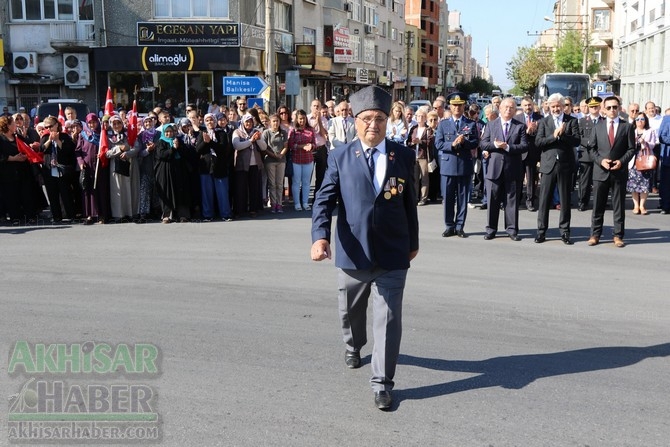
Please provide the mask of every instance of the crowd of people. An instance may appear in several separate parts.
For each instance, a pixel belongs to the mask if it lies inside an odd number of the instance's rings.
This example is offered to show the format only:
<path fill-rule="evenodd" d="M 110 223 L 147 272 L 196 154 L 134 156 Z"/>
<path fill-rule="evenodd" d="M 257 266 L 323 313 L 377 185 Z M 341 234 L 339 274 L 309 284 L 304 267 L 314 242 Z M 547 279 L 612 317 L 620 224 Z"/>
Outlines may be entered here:
<path fill-rule="evenodd" d="M 137 138 L 129 138 L 127 113 L 78 117 L 75 111 L 66 109 L 64 122 L 53 116 L 34 126 L 25 111 L 0 117 L 0 215 L 4 224 L 36 223 L 47 208 L 53 223 L 77 221 L 90 223 L 161 221 L 165 223 L 222 220 L 256 216 L 261 212 L 281 214 L 288 205 L 296 211 L 311 211 L 311 184 L 316 192 L 322 183 L 330 151 L 357 139 L 351 108 L 348 102 L 312 100 L 309 111 L 291 110 L 282 104 L 272 116 L 258 108 L 248 108 L 246 98 L 238 98 L 228 107 L 216 104 L 205 114 L 193 104 L 186 105 L 184 118 L 175 118 L 172 111 L 158 107 L 139 120 Z M 530 97 L 524 97 L 519 108 L 513 98 L 494 97 L 482 110 L 476 103 L 468 104 L 464 95 L 456 93 L 415 110 L 400 101 L 392 103 L 386 127 L 386 139 L 413 149 L 416 157 L 414 177 L 417 204 L 442 203 L 445 209 L 445 236 L 467 237 L 465 226 L 468 209 L 487 210 L 486 239 L 496 237 L 499 210 L 504 209 L 505 229 L 511 239 L 518 240 L 518 210 L 539 211 L 537 243 L 545 240 L 549 208 L 561 209 L 559 226 L 564 243 L 570 243 L 569 226 L 572 192 L 577 189 L 577 210 L 585 211 L 593 198 L 594 213 L 601 215 L 603 182 L 613 188 L 609 177 L 617 177 L 616 195 L 631 193 L 635 214 L 648 215 L 647 196 L 659 192 L 661 213 L 670 213 L 670 118 L 663 118 L 654 102 L 648 102 L 642 111 L 637 103 L 624 108 L 619 97 L 608 111 L 600 98 L 589 98 L 575 105 L 571 98 L 553 95 L 539 108 Z M 596 130 L 601 119 L 625 124 L 627 146 L 616 167 L 603 174 Z M 645 153 L 655 154 L 659 162 L 653 169 L 639 170 L 634 160 Z M 623 239 L 623 210 L 614 214 L 621 228 L 617 237 Z M 594 217 L 594 234 L 599 237 L 599 216 Z"/>

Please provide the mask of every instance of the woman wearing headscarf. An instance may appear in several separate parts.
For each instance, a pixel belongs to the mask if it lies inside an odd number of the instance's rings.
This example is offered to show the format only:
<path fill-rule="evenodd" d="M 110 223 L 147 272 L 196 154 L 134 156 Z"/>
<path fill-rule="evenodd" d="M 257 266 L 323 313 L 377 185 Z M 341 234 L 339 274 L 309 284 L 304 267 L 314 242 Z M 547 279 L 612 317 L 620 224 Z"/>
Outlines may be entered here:
<path fill-rule="evenodd" d="M 189 207 L 190 199 L 188 179 L 181 151 L 183 145 L 177 137 L 174 124 L 164 124 L 159 138 L 156 142 L 154 151 L 155 162 L 154 166 L 156 190 L 162 210 L 162 223 L 170 223 L 178 219 L 186 222 L 190 216 Z"/>
<path fill-rule="evenodd" d="M 149 219 L 152 209 L 152 199 L 154 195 L 154 183 L 155 179 L 154 170 L 154 156 L 156 128 L 154 126 L 155 120 L 153 116 L 147 115 L 142 122 L 142 128 L 137 137 L 135 144 L 137 151 L 137 159 L 139 166 L 139 203 L 138 207 L 139 215 L 138 223 L 144 223 Z"/>
<path fill-rule="evenodd" d="M 109 186 L 107 169 L 99 165 L 98 154 L 100 141 L 101 125 L 96 113 L 89 113 L 86 117 L 86 125 L 80 135 L 76 148 L 77 162 L 80 168 L 80 183 L 82 188 L 84 224 L 90 224 L 95 222 L 104 223 L 108 216 L 106 210 L 109 205 Z M 96 178 L 96 167 L 97 169 L 97 181 Z"/>
<path fill-rule="evenodd" d="M 51 211 L 53 223 L 60 223 L 64 218 L 68 221 L 75 218 L 75 208 L 72 187 L 72 183 L 76 182 L 76 167 L 75 144 L 67 133 L 62 132 L 61 125 L 55 117 L 49 116 L 44 121 L 45 127 L 50 131 L 42 137 L 40 142 L 41 146 L 40 150 L 44 153 L 43 174 Z M 63 210 L 61 207 L 62 200 Z"/>
<path fill-rule="evenodd" d="M 233 133 L 232 144 L 235 151 L 234 161 L 235 171 L 235 215 L 241 215 L 249 211 L 250 217 L 255 217 L 260 207 L 260 170 L 262 166 L 262 161 L 260 150 L 265 150 L 261 139 L 261 132 L 255 128 L 255 122 L 252 114 L 245 114 L 242 118 L 239 126 Z"/>
<path fill-rule="evenodd" d="M 202 202 L 202 215 L 204 221 L 209 222 L 214 218 L 214 199 L 216 201 L 221 218 L 226 222 L 232 219 L 229 198 L 229 159 L 231 151 L 228 136 L 224 130 L 218 126 L 216 115 L 209 113 L 204 116 L 205 130 L 200 133 L 196 145 L 196 149 L 199 155 L 199 172 Z"/>
<path fill-rule="evenodd" d="M 109 118 L 109 123 L 111 127 L 111 132 L 108 131 L 109 148 L 106 153 L 106 157 L 110 160 L 110 193 L 111 213 L 116 222 L 129 222 L 134 215 L 137 200 L 135 192 L 138 188 L 133 189 L 132 174 L 133 165 L 132 167 L 131 159 L 135 157 L 137 153 L 136 149 L 129 146 L 122 120 L 117 114 Z"/>

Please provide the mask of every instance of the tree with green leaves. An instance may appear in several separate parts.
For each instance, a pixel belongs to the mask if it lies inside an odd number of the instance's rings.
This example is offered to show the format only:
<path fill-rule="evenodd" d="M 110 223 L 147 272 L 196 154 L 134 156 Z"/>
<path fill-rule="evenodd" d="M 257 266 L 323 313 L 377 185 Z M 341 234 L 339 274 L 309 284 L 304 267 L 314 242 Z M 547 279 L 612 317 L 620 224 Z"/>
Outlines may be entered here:
<path fill-rule="evenodd" d="M 582 73 L 584 66 L 584 55 L 586 51 L 587 61 L 593 60 L 593 54 L 594 50 L 588 46 L 587 37 L 577 30 L 569 30 L 564 35 L 555 53 L 556 66 L 559 72 Z M 586 72 L 591 75 L 595 74 L 599 69 L 599 64 L 592 63 L 587 66 Z"/>
<path fill-rule="evenodd" d="M 543 46 L 539 47 L 519 47 L 516 54 L 508 64 L 506 71 L 509 78 L 515 82 L 515 86 L 525 94 L 534 94 L 538 84 L 540 76 L 545 73 L 555 71 L 554 59 L 550 48 Z"/>
<path fill-rule="evenodd" d="M 485 95 L 490 95 L 492 90 L 501 88 L 482 78 L 478 77 L 473 77 L 471 81 L 467 83 L 462 82 L 457 84 L 456 89 L 468 95 L 474 93 L 479 93 Z"/>

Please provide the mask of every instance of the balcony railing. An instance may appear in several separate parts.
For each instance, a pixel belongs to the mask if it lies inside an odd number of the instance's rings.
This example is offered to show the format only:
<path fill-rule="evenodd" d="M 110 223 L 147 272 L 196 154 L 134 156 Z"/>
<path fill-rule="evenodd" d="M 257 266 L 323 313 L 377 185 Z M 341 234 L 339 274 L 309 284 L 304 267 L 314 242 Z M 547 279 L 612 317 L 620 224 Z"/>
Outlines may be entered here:
<path fill-rule="evenodd" d="M 66 22 L 60 21 L 50 23 L 50 37 L 52 42 L 57 43 L 66 43 L 80 45 L 89 45 L 95 43 L 95 30 L 93 22 Z"/>

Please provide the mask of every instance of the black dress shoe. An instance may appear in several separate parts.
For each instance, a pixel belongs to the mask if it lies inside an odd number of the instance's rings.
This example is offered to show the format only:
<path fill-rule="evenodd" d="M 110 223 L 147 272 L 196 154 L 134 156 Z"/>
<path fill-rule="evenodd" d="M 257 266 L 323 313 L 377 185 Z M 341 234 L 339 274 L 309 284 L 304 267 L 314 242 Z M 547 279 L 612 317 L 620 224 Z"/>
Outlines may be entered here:
<path fill-rule="evenodd" d="M 392 402 L 392 397 L 390 391 L 376 391 L 374 394 L 374 398 L 375 404 L 379 410 L 387 410 L 391 408 Z"/>
<path fill-rule="evenodd" d="M 457 230 L 456 233 L 459 238 L 466 238 L 468 237 L 466 233 L 461 229 L 462 230 Z"/>
<path fill-rule="evenodd" d="M 493 233 L 488 233 L 484 235 L 484 239 L 487 240 L 491 240 L 495 238 L 495 234 Z"/>
<path fill-rule="evenodd" d="M 533 206 L 528 206 L 527 209 L 530 212 L 535 212 L 538 210 Z"/>
<path fill-rule="evenodd" d="M 442 233 L 442 237 L 448 237 L 455 236 L 456 234 L 456 230 L 452 228 L 446 230 Z"/>
<path fill-rule="evenodd" d="M 360 352 L 358 351 L 348 351 L 348 349 L 345 353 L 345 363 L 348 368 L 353 369 L 359 368 L 361 365 L 361 361 Z"/>
<path fill-rule="evenodd" d="M 534 242 L 537 243 L 541 243 L 545 242 L 546 239 L 545 235 L 541 234 L 539 234 L 535 237 Z"/>
<path fill-rule="evenodd" d="M 480 208 L 482 210 L 486 210 L 488 208 L 487 204 L 482 204 Z"/>
<path fill-rule="evenodd" d="M 581 203 L 578 207 L 578 211 L 582 212 L 586 211 L 586 206 L 582 204 Z"/>
<path fill-rule="evenodd" d="M 567 245 L 572 245 L 573 243 L 570 239 L 570 235 L 565 233 L 561 235 L 561 239 L 564 244 Z"/>
<path fill-rule="evenodd" d="M 509 238 L 513 241 L 521 241 L 521 238 L 516 234 L 509 234 Z"/>

